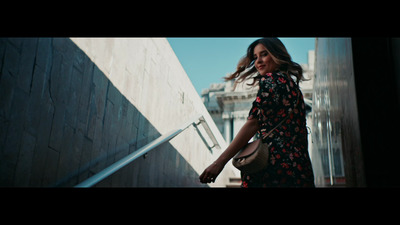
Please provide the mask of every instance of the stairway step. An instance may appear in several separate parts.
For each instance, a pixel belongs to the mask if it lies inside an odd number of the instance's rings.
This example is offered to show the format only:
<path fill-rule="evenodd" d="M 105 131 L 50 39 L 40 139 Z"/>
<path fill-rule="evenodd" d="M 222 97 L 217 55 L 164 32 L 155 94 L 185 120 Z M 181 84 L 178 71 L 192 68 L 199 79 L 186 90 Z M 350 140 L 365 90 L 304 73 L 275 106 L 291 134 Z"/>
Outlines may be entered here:
<path fill-rule="evenodd" d="M 239 184 L 228 184 L 227 183 L 226 188 L 241 188 L 241 185 Z"/>
<path fill-rule="evenodd" d="M 229 180 L 230 183 L 241 183 L 241 178 L 239 177 L 230 177 Z"/>
<path fill-rule="evenodd" d="M 229 178 L 229 182 L 226 186 L 226 188 L 240 188 L 241 186 L 241 178 L 239 177 L 231 177 Z"/>

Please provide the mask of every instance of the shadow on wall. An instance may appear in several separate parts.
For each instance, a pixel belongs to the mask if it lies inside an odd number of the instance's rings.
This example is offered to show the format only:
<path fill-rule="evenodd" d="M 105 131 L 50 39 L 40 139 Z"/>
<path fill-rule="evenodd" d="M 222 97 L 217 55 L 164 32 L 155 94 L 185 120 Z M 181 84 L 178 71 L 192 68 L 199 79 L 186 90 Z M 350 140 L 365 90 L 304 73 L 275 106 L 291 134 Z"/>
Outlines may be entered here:
<path fill-rule="evenodd" d="M 161 135 L 155 128 L 114 86 L 110 81 L 82 50 L 69 39 L 61 38 L 0 38 L 0 186 L 67 187 L 76 185 L 130 153 L 145 145 Z M 107 187 L 113 186 L 126 187 L 173 187 L 206 186 L 198 182 L 198 175 L 194 170 L 171 144 L 165 143 L 104 180 L 96 185 Z"/>

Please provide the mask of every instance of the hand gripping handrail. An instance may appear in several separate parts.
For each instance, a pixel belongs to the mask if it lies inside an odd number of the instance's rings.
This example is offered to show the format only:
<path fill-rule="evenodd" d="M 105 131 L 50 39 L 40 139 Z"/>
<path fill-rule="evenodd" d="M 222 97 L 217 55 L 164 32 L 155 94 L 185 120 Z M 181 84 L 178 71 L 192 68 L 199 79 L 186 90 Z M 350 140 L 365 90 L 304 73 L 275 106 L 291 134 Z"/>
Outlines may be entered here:
<path fill-rule="evenodd" d="M 195 127 L 198 133 L 203 141 L 207 146 L 210 151 L 214 147 L 219 146 L 219 145 L 215 137 L 204 118 L 202 115 L 197 115 L 184 124 L 178 128 L 167 133 L 159 137 L 148 144 L 128 155 L 116 162 L 86 180 L 75 186 L 76 187 L 91 187 L 104 179 L 141 156 L 152 150 L 158 146 L 170 140 L 179 134 L 191 125 Z M 197 127 L 201 122 L 205 130 L 212 141 L 214 145 L 211 148 L 208 144 Z M 200 121 L 199 124 L 195 122 Z"/>

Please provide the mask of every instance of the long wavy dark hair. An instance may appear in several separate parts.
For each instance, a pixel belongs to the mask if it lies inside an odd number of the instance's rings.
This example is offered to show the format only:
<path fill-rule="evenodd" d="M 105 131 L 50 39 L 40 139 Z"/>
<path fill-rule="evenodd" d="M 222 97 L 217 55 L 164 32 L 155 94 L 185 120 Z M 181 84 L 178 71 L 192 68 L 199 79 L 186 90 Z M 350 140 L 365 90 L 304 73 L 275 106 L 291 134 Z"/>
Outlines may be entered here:
<path fill-rule="evenodd" d="M 301 80 L 306 80 L 303 75 L 303 70 L 299 64 L 293 61 L 286 48 L 281 41 L 277 38 L 262 38 L 255 41 L 249 46 L 247 50 L 247 54 L 241 58 L 237 65 L 237 69 L 234 73 L 224 78 L 226 82 L 227 81 L 236 79 L 234 87 L 235 90 L 236 85 L 249 79 L 253 78 L 253 82 L 247 85 L 253 86 L 257 84 L 260 77 L 258 73 L 257 76 L 253 76 L 257 71 L 256 67 L 254 66 L 255 62 L 254 55 L 254 48 L 260 43 L 264 45 L 268 52 L 271 56 L 273 60 L 278 66 L 278 70 L 285 73 L 289 76 L 295 76 L 297 85 L 298 85 Z"/>

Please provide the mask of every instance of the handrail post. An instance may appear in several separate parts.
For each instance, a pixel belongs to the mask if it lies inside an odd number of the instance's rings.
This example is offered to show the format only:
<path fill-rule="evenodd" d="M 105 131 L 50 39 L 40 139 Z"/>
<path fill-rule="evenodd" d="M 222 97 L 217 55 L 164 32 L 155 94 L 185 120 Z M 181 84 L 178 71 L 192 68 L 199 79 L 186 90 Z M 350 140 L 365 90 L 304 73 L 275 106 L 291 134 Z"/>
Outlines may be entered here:
<path fill-rule="evenodd" d="M 214 146 L 211 148 L 216 147 L 220 148 L 220 146 L 216 138 L 211 130 L 211 129 L 205 119 L 204 116 L 202 116 L 199 118 L 201 125 L 202 123 L 203 127 L 207 133 L 214 145 Z"/>
<path fill-rule="evenodd" d="M 198 127 L 198 126 L 201 122 L 200 121 L 197 125 L 194 121 L 192 125 L 195 127 L 195 128 L 198 134 L 203 142 L 211 153 L 213 153 L 212 149 L 213 148 L 209 146 L 209 145 L 202 134 L 201 133 Z"/>

